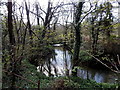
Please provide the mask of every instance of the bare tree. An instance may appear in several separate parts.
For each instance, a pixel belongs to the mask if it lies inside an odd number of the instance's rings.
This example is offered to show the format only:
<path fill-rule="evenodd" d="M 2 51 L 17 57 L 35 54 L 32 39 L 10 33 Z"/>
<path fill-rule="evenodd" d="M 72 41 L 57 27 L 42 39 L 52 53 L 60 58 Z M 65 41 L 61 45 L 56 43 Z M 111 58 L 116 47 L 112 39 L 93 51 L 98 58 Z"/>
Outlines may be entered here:
<path fill-rule="evenodd" d="M 15 61 L 16 63 L 15 58 L 15 37 L 13 31 L 13 25 L 12 20 L 13 22 L 12 15 L 12 0 L 8 0 L 8 7 L 7 5 L 8 11 L 8 27 L 9 39 L 11 48 L 10 51 L 11 58 L 10 59 L 10 71 L 13 73 L 16 73 L 16 66 Z M 12 80 L 11 84 L 11 88 L 14 88 L 15 82 L 15 78 L 14 74 L 13 74 L 9 77 L 11 77 L 11 82 Z"/>
<path fill-rule="evenodd" d="M 30 21 L 30 13 L 29 15 L 30 12 L 28 8 L 27 2 L 25 0 L 25 5 L 27 18 L 27 24 L 29 32 L 30 40 L 30 44 L 32 47 L 32 38 L 33 40 L 32 35 L 32 31 Z"/>

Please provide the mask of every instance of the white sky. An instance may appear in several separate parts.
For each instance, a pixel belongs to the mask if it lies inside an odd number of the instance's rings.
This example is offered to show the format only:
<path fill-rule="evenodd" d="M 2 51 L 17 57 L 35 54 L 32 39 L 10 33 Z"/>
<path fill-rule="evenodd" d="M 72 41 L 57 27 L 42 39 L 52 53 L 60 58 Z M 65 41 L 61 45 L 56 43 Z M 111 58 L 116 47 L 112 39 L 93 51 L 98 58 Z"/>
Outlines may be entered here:
<path fill-rule="evenodd" d="M 38 1 L 39 2 L 41 7 L 45 10 L 46 10 L 47 6 L 47 4 L 49 0 L 30 0 L 26 0 L 28 2 L 30 2 L 31 5 L 30 8 L 32 11 L 32 5 L 33 3 Z M 50 0 L 51 1 L 53 2 L 53 6 L 59 3 L 64 2 L 64 3 L 73 2 L 84 1 L 84 0 Z M 113 7 L 114 6 L 118 6 L 118 4 L 113 2 L 117 0 L 90 0 L 91 1 L 89 2 L 98 1 L 96 2 L 100 1 L 98 2 L 108 1 L 112 2 Z M 113 15 L 116 17 L 118 17 L 118 9 L 114 9 L 113 11 Z M 24 5 L 22 3 L 24 2 L 22 1 L 26 1 L 25 0 L 12 0 L 15 1 L 21 5 Z M 2 11 L 4 14 L 8 12 L 4 9 L 5 8 L 7 7 L 5 7 L 2 9 Z M 30 23 L 34 23 L 35 21 L 33 17 L 31 18 L 32 20 L 31 19 L 32 22 Z M 9 1 L 7 0 L 0 0 L 0 1 L 5 2 Z M 24 11 L 25 16 L 26 15 L 26 12 Z M 90 1 L 89 0 L 85 0 L 86 1 Z M 89 5 L 88 4 L 88 6 L 89 6 Z M 25 17 L 25 18 L 26 18 L 27 17 Z"/>

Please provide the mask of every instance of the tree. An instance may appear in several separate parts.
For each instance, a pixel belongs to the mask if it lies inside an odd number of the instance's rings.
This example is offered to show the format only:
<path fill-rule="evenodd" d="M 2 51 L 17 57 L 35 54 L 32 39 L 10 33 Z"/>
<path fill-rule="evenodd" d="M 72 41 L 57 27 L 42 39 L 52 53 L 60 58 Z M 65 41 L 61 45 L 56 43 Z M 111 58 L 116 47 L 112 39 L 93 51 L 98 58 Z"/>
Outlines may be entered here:
<path fill-rule="evenodd" d="M 36 2 L 36 7 L 37 19 L 37 24 L 40 25 L 40 21 L 38 15 L 39 17 L 39 8 L 37 3 Z"/>
<path fill-rule="evenodd" d="M 30 44 L 32 47 L 32 38 L 33 40 L 32 35 L 32 31 L 30 22 L 30 18 L 28 6 L 26 2 L 25 3 L 26 10 L 27 20 L 27 24 L 29 32 L 30 40 Z"/>
<path fill-rule="evenodd" d="M 50 26 L 51 19 L 53 18 L 53 14 L 51 4 L 51 2 L 49 0 L 47 10 L 44 23 L 44 28 L 42 34 L 42 38 L 44 39 L 46 32 L 46 31 Z"/>
<path fill-rule="evenodd" d="M 104 5 L 105 11 L 104 11 L 106 15 L 105 16 L 103 20 L 104 28 L 105 26 L 106 39 L 109 40 L 111 35 L 112 28 L 111 24 L 112 26 L 111 22 L 113 22 L 113 17 L 111 12 L 112 8 L 112 4 L 109 2 L 108 2 L 104 3 Z"/>
<path fill-rule="evenodd" d="M 98 41 L 99 37 L 98 39 L 100 28 L 102 17 L 102 15 L 103 11 L 101 9 L 103 8 L 101 4 L 100 7 L 97 7 L 97 3 L 95 6 L 95 11 L 91 13 L 91 18 L 90 22 L 91 24 L 91 28 L 89 29 L 91 29 L 92 43 L 92 52 L 95 56 L 97 53 L 97 47 Z M 99 19 L 98 20 L 98 18 L 99 18 Z M 97 21 L 97 22 L 96 23 L 96 21 Z"/>
<path fill-rule="evenodd" d="M 118 27 L 118 37 L 120 37 L 120 24 Z M 120 9 L 120 2 L 118 2 L 119 6 L 119 11 Z M 119 25 L 120 23 L 120 16 L 119 18 Z M 118 15 L 120 14 L 119 12 Z"/>
<path fill-rule="evenodd" d="M 15 75 L 14 75 L 16 72 L 16 67 L 15 54 L 15 37 L 13 31 L 13 26 L 12 19 L 13 21 L 12 16 L 12 0 L 8 0 L 8 7 L 7 5 L 8 11 L 8 31 L 9 35 L 10 47 L 10 56 L 11 54 L 10 61 L 10 71 L 12 72 L 11 77 L 11 88 L 14 88 L 15 82 Z"/>
<path fill-rule="evenodd" d="M 81 39 L 80 40 L 81 36 L 80 31 L 81 31 L 81 27 L 80 24 L 81 26 L 80 18 L 81 20 L 82 10 L 84 2 L 79 2 L 77 6 L 75 6 L 75 10 L 74 17 L 75 17 L 74 21 L 75 27 L 74 25 L 75 33 L 75 42 L 74 49 L 73 60 L 72 58 L 73 62 L 73 69 L 76 65 L 77 66 L 77 61 L 79 58 L 80 47 Z M 76 69 L 76 70 L 72 72 L 73 77 L 74 76 L 77 76 L 77 67 Z"/>

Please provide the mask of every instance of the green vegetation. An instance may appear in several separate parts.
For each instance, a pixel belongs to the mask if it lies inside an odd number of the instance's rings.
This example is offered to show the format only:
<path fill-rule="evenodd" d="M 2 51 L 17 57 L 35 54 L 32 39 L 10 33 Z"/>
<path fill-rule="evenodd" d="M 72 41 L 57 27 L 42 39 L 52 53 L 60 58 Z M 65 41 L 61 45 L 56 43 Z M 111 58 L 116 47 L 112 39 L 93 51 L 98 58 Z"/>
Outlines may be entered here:
<path fill-rule="evenodd" d="M 80 53 L 79 58 L 81 62 L 86 62 L 92 60 L 93 58 L 86 53 L 86 52 L 81 50 Z"/>
<path fill-rule="evenodd" d="M 0 12 L 0 17 L 2 17 L 0 24 L 2 32 L 2 54 L 3 84 L 3 88 L 11 88 L 9 89 L 18 88 L 38 88 L 38 90 L 41 88 L 61 88 L 65 89 L 69 88 L 73 89 L 74 88 L 85 88 L 89 89 L 98 88 L 118 88 L 120 84 L 120 77 L 119 79 L 120 71 L 120 49 L 119 51 L 120 45 L 120 26 L 119 17 L 114 14 L 114 10 L 115 12 L 118 8 L 120 4 L 118 1 L 114 1 L 108 2 L 104 1 L 101 3 L 100 1 L 96 2 L 93 1 L 89 2 L 71 1 L 66 2 L 61 0 L 57 3 L 51 0 L 47 0 L 45 8 L 41 4 L 44 2 L 39 2 L 39 0 L 34 2 L 28 3 L 26 0 L 20 3 L 16 1 L 8 0 L 8 2 L 4 2 L 0 1 L 0 8 L 2 12 Z M 94 81 L 89 79 L 87 80 L 83 79 L 77 75 L 79 67 L 83 66 L 91 67 L 95 69 L 105 70 L 109 69 L 118 76 L 118 82 L 114 82 L 114 84 L 104 83 L 98 83 Z M 61 44 L 62 53 L 59 49 L 55 50 L 55 44 Z M 66 74 L 62 77 L 59 72 Z M 57 60 L 56 57 L 57 57 L 56 52 L 59 54 Z M 68 51 L 70 51 L 70 55 L 68 55 Z M 115 2 L 116 6 L 113 6 Z M 61 58 L 64 59 L 62 62 Z"/>
<path fill-rule="evenodd" d="M 118 88 L 118 85 L 116 84 L 99 83 L 94 82 L 96 81 L 83 79 L 79 77 L 78 77 L 52 77 L 45 76 L 45 74 L 38 72 L 37 71 L 35 66 L 30 64 L 28 60 L 23 60 L 22 65 L 23 72 L 20 74 L 22 74 L 22 78 L 19 77 L 17 82 L 16 83 L 16 88 L 38 88 L 38 84 L 37 86 L 39 79 L 40 81 L 40 88 L 44 89 L 47 88 L 45 89 L 55 88 L 55 89 L 59 88 L 63 88 L 63 89 L 67 88 L 74 89 L 85 88 L 90 90 L 90 89 L 92 90 L 93 88 L 97 89 L 101 89 L 108 88 L 113 89 Z M 3 85 L 5 85 L 4 88 L 8 87 L 9 85 L 9 83 L 7 81 L 8 81 L 10 80 L 6 80 L 6 82 L 7 83 Z"/>

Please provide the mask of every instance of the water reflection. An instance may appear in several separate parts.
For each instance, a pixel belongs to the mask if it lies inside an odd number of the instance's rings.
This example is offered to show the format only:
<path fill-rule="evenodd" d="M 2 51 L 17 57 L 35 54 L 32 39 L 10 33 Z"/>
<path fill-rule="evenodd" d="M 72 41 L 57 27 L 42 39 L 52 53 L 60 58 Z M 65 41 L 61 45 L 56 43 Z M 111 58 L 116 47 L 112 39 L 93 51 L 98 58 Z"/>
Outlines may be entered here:
<path fill-rule="evenodd" d="M 46 62 L 45 62 L 43 67 L 42 65 L 42 72 L 43 72 L 48 76 L 56 76 L 54 77 L 59 76 L 67 76 L 71 74 L 71 56 L 68 51 L 64 49 L 61 47 L 55 47 L 55 53 L 57 54 L 52 57 L 54 58 L 47 58 Z M 39 72 L 41 69 L 40 70 L 41 66 L 39 66 L 38 69 Z"/>
<path fill-rule="evenodd" d="M 69 51 L 65 50 L 61 47 L 56 47 L 55 51 L 56 55 L 55 58 L 51 58 L 51 62 L 52 68 L 53 66 L 55 70 L 52 71 L 53 75 L 62 76 L 69 75 L 70 74 L 71 66 L 71 60 L 70 62 L 71 58 L 71 55 L 67 52 Z M 56 73 L 58 74 L 55 74 Z"/>
<path fill-rule="evenodd" d="M 107 71 L 95 70 L 87 68 L 82 68 L 84 69 L 79 69 L 77 73 L 78 76 L 81 77 L 85 79 L 92 79 L 99 83 L 102 83 L 100 82 L 105 83 L 115 83 L 115 79 L 118 79 L 116 74 L 112 73 L 111 71 Z"/>
<path fill-rule="evenodd" d="M 67 76 L 71 75 L 71 68 L 72 70 L 71 63 L 71 56 L 68 51 L 64 49 L 61 47 L 55 47 L 55 51 L 56 55 L 52 55 L 54 56 L 51 58 L 47 58 L 46 62 L 43 63 L 45 64 L 41 64 L 43 65 L 38 67 L 39 69 L 37 70 L 44 72 L 44 74 L 46 74 L 48 76 L 55 76 L 53 77 L 60 76 Z M 81 70 L 80 68 L 77 73 L 78 76 L 85 79 L 92 79 L 99 83 L 101 82 L 108 83 L 115 83 L 115 79 L 117 79 L 117 76 L 113 73 L 109 71 L 104 71 L 96 70 L 88 68 L 83 68 L 83 66 Z"/>

